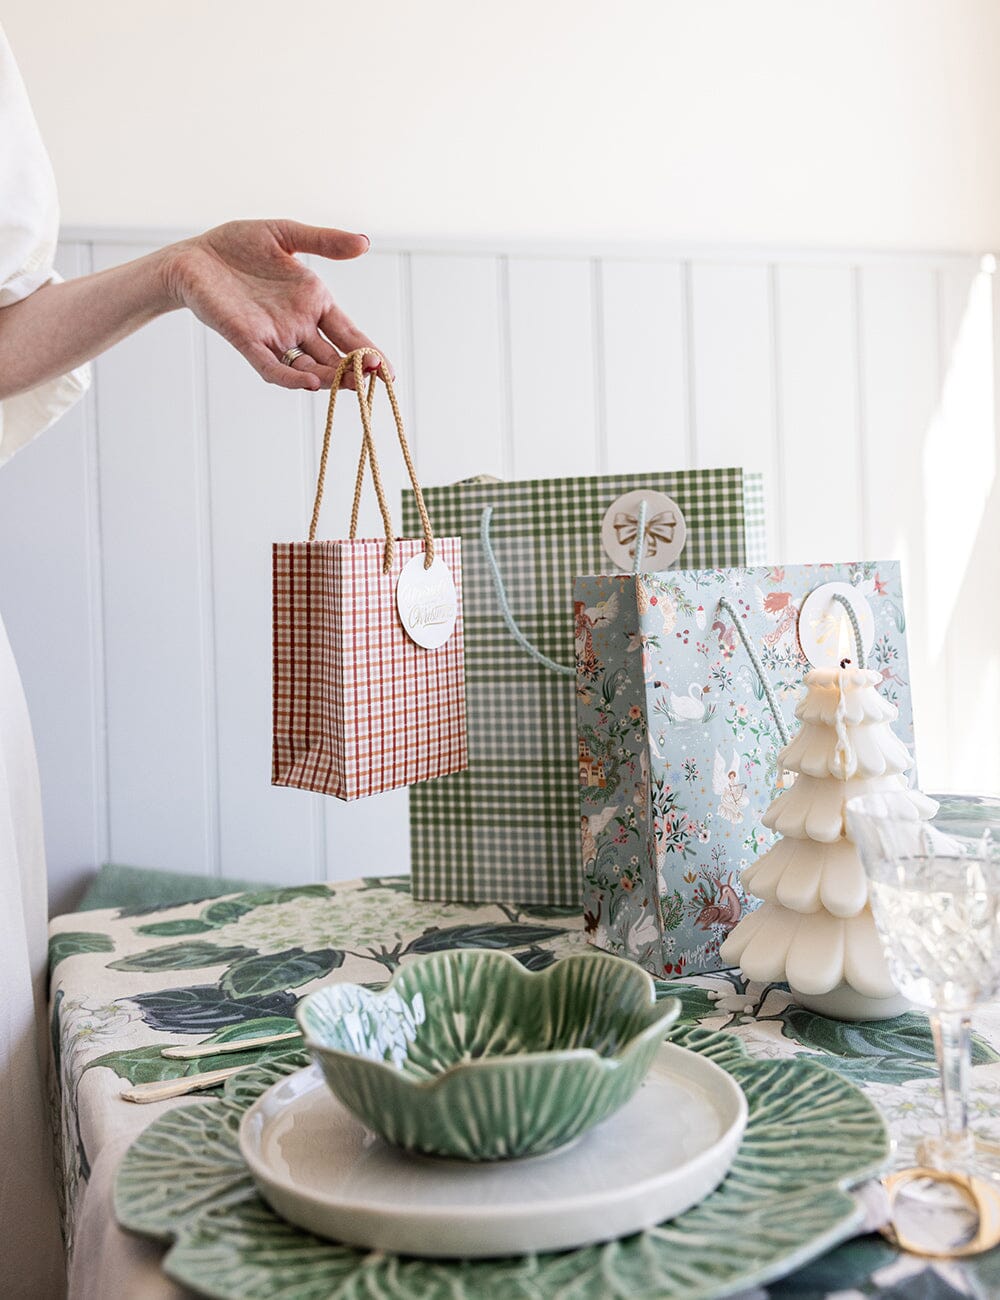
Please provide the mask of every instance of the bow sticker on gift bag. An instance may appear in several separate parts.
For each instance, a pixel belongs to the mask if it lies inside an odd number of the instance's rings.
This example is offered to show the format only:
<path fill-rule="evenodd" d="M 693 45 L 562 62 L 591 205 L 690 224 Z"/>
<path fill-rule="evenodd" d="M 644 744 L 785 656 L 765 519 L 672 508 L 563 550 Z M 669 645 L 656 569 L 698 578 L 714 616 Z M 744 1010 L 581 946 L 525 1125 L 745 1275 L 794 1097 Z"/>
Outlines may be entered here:
<path fill-rule="evenodd" d="M 650 493 L 640 490 L 626 494 L 615 503 L 615 509 L 602 522 L 602 542 L 606 553 L 614 555 L 614 543 L 634 564 L 640 536 L 642 541 L 639 560 L 649 568 L 660 569 L 675 561 L 683 549 L 687 538 L 686 521 L 674 502 L 662 493 Z"/>
<path fill-rule="evenodd" d="M 362 361 L 369 348 L 342 358 L 331 392 L 308 542 L 276 543 L 273 548 L 273 784 L 303 788 L 349 800 L 463 770 L 467 764 L 460 537 L 434 538 L 405 437 L 401 415 L 391 381 L 381 371 L 373 372 L 365 394 Z M 363 431 L 348 540 L 316 541 L 338 385 L 348 366 L 353 367 Z M 395 539 L 372 434 L 371 411 L 377 377 L 386 387 L 419 515 L 422 539 Z M 356 539 L 357 523 L 365 466 L 369 464 L 384 528 L 384 538 Z"/>

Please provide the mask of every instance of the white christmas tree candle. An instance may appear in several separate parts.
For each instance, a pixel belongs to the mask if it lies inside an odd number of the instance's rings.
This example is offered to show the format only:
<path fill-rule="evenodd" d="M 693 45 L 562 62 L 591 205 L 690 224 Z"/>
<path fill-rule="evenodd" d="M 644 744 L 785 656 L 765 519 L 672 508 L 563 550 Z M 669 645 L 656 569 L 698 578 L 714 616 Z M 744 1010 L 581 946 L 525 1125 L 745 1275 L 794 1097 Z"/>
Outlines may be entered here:
<path fill-rule="evenodd" d="M 905 773 L 913 763 L 908 750 L 890 729 L 898 711 L 877 693 L 878 673 L 846 666 L 812 670 L 805 678 L 807 693 L 795 710 L 801 728 L 778 756 L 778 766 L 798 774 L 793 785 L 772 803 L 761 822 L 783 837 L 743 873 L 744 889 L 765 901 L 737 925 L 719 950 L 722 960 L 740 967 L 749 980 L 787 981 L 797 1001 L 821 1013 L 844 1019 L 877 1019 L 898 1014 L 906 1005 L 891 980 L 868 904 L 868 884 L 857 852 L 846 836 L 843 805 L 855 795 L 891 789 L 908 793 L 916 818 L 930 818 L 937 809 L 933 800 L 907 788 Z"/>

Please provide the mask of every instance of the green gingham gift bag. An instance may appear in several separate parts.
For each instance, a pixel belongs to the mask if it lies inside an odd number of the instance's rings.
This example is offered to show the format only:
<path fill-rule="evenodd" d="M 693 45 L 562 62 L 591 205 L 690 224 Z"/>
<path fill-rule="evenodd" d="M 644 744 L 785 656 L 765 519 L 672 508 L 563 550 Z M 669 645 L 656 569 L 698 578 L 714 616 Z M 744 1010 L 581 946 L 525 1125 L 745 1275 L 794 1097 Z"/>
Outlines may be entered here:
<path fill-rule="evenodd" d="M 764 546 L 762 477 L 733 468 L 508 482 L 477 480 L 423 490 L 428 508 L 441 532 L 462 538 L 468 769 L 411 789 L 410 812 L 413 893 L 417 898 L 462 901 L 516 900 L 574 907 L 580 905 L 580 827 L 575 700 L 573 582 L 581 574 L 632 570 L 637 535 L 644 536 L 642 568 L 737 566 L 762 562 Z M 420 522 L 413 493 L 403 493 L 404 530 L 415 530 Z"/>

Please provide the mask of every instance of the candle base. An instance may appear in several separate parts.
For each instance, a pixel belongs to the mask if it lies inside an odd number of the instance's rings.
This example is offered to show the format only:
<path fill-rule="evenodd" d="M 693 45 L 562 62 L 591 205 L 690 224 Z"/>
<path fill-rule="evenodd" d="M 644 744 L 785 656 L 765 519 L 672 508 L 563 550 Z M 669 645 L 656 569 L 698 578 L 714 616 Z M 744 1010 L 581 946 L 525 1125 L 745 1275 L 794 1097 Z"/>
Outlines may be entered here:
<path fill-rule="evenodd" d="M 881 1020 L 895 1017 L 911 1009 L 911 1003 L 900 994 L 885 998 L 870 998 L 862 995 L 844 982 L 827 993 L 816 995 L 807 995 L 790 986 L 791 995 L 797 1004 L 826 1017 L 849 1022 Z"/>

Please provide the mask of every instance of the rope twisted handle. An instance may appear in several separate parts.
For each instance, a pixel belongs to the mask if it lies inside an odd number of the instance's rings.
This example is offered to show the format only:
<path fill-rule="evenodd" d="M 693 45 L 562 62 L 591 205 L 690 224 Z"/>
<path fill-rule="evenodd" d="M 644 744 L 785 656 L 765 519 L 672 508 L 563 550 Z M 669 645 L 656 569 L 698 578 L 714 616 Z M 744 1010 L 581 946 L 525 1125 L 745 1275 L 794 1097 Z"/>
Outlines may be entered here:
<path fill-rule="evenodd" d="M 572 677 L 576 677 L 576 668 L 560 664 L 544 654 L 540 649 L 533 645 L 518 625 L 510 605 L 504 582 L 490 536 L 491 523 L 494 507 L 486 504 L 481 515 L 480 532 L 481 545 L 491 575 L 503 618 L 508 629 L 517 644 L 540 664 L 558 674 Z"/>
<path fill-rule="evenodd" d="M 360 348 L 342 357 L 336 371 L 331 389 L 324 432 L 315 497 L 309 532 L 309 541 L 315 540 L 324 489 L 335 406 L 341 381 L 348 368 L 353 369 L 363 432 L 362 445 L 356 478 L 349 533 L 352 541 L 356 536 L 360 499 L 366 462 L 370 462 L 372 477 L 384 529 L 385 543 L 382 573 L 388 573 L 392 566 L 395 545 L 390 511 L 385 495 L 371 427 L 371 414 L 377 378 L 381 379 L 388 393 L 401 449 L 420 516 L 425 546 L 424 568 L 429 570 L 434 560 L 434 540 L 430 521 L 405 435 L 401 413 L 391 380 L 381 369 L 372 372 L 366 394 L 364 381 L 363 360 L 367 354 L 382 360 L 380 354 L 373 348 Z"/>
<path fill-rule="evenodd" d="M 854 635 L 858 667 L 862 669 L 866 667 L 866 656 L 863 637 L 855 609 L 850 600 L 842 592 L 834 592 L 831 596 L 832 600 L 842 605 L 846 612 Z"/>
<path fill-rule="evenodd" d="M 790 743 L 789 733 L 761 660 L 742 623 L 739 615 L 726 596 L 719 598 L 718 608 L 726 611 L 733 620 L 734 628 L 744 647 L 758 676 L 777 728 L 783 747 Z"/>

